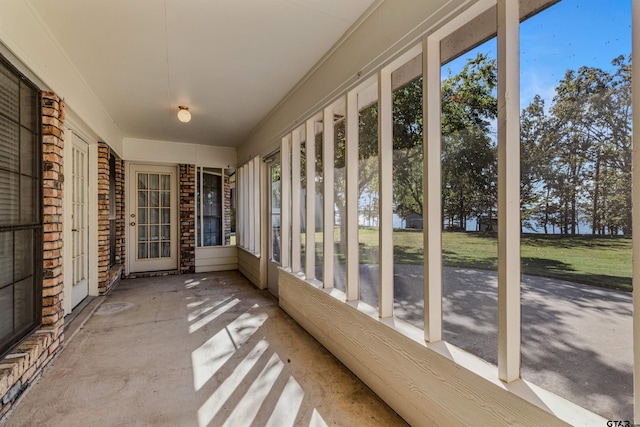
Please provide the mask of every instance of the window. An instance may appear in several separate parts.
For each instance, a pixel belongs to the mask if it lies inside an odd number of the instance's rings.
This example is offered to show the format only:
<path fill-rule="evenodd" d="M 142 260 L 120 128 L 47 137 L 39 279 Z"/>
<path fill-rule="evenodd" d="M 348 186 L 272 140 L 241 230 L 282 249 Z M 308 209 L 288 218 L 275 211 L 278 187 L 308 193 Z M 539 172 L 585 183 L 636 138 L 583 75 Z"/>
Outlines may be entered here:
<path fill-rule="evenodd" d="M 0 355 L 30 332 L 40 323 L 41 313 L 39 306 L 41 287 L 42 229 L 41 192 L 42 185 L 41 176 L 40 94 L 37 88 L 0 57 Z"/>
<path fill-rule="evenodd" d="M 235 170 L 229 169 L 198 167 L 197 172 L 196 194 L 198 218 L 197 223 L 197 247 L 221 246 L 232 244 L 232 217 L 231 176 L 235 174 Z"/>

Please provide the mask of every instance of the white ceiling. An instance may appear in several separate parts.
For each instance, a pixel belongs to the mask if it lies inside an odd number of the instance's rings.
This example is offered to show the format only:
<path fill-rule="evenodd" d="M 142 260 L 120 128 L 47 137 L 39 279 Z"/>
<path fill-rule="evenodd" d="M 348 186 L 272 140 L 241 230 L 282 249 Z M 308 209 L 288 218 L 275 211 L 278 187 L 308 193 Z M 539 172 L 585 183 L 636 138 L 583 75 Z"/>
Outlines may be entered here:
<path fill-rule="evenodd" d="M 27 0 L 105 107 L 124 137 L 226 146 L 237 146 L 375 0 L 101 0 Z M 192 113 L 192 121 L 186 125 L 177 120 L 178 105 L 187 105 Z"/>

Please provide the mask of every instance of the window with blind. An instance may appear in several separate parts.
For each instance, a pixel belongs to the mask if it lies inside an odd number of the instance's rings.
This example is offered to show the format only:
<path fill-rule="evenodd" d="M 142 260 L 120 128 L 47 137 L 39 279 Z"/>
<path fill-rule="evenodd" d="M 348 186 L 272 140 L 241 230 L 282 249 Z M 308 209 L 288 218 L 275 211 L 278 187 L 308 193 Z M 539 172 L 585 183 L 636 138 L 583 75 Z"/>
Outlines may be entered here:
<path fill-rule="evenodd" d="M 42 253 L 41 169 L 40 93 L 38 89 L 0 55 L 0 356 L 40 324 L 40 313 Z"/>
<path fill-rule="evenodd" d="M 197 247 L 203 247 L 233 245 L 235 242 L 232 234 L 231 201 L 231 178 L 236 172 L 232 169 L 197 167 L 196 193 L 197 205 Z"/>

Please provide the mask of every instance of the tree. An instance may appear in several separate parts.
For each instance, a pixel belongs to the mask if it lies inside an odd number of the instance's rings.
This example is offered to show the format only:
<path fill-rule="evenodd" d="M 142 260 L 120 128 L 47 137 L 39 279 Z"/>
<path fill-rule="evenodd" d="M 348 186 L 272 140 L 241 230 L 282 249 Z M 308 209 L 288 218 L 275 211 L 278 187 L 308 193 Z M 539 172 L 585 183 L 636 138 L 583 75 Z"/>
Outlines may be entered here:
<path fill-rule="evenodd" d="M 469 217 L 494 216 L 497 200 L 497 154 L 493 124 L 497 116 L 497 101 L 495 93 L 497 82 L 496 61 L 483 54 L 478 54 L 475 59 L 470 59 L 459 74 L 448 77 L 442 84 L 442 185 L 443 211 L 450 224 L 455 224 L 466 230 L 466 222 Z"/>

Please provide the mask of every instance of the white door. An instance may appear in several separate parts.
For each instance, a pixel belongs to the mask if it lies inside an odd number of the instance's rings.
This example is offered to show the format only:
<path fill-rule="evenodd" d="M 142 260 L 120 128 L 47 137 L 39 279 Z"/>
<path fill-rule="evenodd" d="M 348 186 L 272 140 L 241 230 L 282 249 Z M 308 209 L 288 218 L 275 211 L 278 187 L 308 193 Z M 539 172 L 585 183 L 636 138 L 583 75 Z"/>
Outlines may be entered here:
<path fill-rule="evenodd" d="M 128 215 L 129 229 L 129 242 L 127 255 L 130 272 L 146 272 L 170 270 L 178 269 L 177 215 L 176 186 L 177 188 L 176 167 L 130 164 L 129 171 L 129 211 Z"/>
<path fill-rule="evenodd" d="M 280 156 L 278 153 L 268 165 L 268 178 L 267 180 L 269 199 L 268 207 L 269 211 L 269 225 L 268 229 L 269 255 L 267 263 L 267 285 L 268 289 L 274 296 L 278 297 L 278 268 L 281 264 L 281 232 L 280 228 L 281 222 L 281 167 Z"/>
<path fill-rule="evenodd" d="M 71 175 L 71 273 L 71 293 L 72 309 L 79 304 L 88 294 L 88 243 L 89 239 L 88 216 L 88 169 L 89 163 L 88 144 L 72 132 Z"/>

